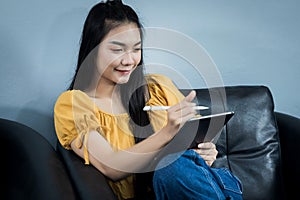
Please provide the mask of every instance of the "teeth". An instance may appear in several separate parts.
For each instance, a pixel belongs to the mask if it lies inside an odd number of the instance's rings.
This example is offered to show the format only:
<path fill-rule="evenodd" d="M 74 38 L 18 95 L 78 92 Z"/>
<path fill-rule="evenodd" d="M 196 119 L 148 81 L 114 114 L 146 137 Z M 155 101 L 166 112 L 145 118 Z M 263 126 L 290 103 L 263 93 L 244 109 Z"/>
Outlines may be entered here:
<path fill-rule="evenodd" d="M 130 71 L 130 69 L 117 69 L 115 70 L 122 71 Z"/>

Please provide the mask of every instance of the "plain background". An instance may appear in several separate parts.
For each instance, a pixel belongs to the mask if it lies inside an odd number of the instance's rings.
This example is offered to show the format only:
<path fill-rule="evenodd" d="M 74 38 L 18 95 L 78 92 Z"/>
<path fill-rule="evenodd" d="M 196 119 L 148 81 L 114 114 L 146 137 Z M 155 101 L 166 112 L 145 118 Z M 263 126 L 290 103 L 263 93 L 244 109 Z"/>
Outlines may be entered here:
<path fill-rule="evenodd" d="M 299 93 L 300 67 L 300 15 L 299 11 L 300 1 L 296 0 L 220 0 L 216 1 L 202 0 L 177 0 L 173 1 L 161 0 L 125 0 L 138 12 L 144 27 L 158 27 L 171 30 L 185 35 L 204 48 L 216 66 L 225 85 L 265 85 L 271 90 L 275 104 L 275 110 L 300 117 Z M 53 106 L 58 95 L 68 87 L 75 68 L 82 26 L 89 10 L 98 1 L 86 0 L 59 0 L 54 1 L 38 0 L 19 1 L 15 0 L 1 0 L 0 5 L 0 59 L 1 63 L 0 84 L 0 117 L 15 120 L 30 126 L 41 133 L 51 144 L 55 144 L 56 139 L 53 124 Z M 172 68 L 187 75 L 191 75 L 190 84 L 194 87 L 205 87 L 205 83 L 187 70 L 188 64 L 176 56 L 161 52 L 159 55 L 157 51 L 145 55 L 145 60 L 151 63 L 158 63 L 163 69 Z"/>

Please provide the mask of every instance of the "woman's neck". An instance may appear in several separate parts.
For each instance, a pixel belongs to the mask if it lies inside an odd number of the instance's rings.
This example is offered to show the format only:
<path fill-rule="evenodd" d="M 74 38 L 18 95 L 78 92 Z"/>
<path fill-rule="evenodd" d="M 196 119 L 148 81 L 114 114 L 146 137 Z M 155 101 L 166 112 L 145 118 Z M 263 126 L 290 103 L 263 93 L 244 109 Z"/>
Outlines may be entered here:
<path fill-rule="evenodd" d="M 96 87 L 97 88 L 93 88 L 88 91 L 87 90 L 87 94 L 91 97 L 99 99 L 111 99 L 117 94 L 115 93 L 119 93 L 119 91 L 118 87 L 116 83 L 109 82 L 105 80 L 101 79 L 100 78 Z"/>
<path fill-rule="evenodd" d="M 118 93 L 119 95 L 119 90 L 117 86 L 118 85 L 97 85 L 99 86 L 95 89 L 94 96 L 95 98 L 100 99 L 112 99 L 116 97 L 114 96 L 119 96 Z"/>
<path fill-rule="evenodd" d="M 98 84 L 98 87 L 92 91 L 87 92 L 88 95 L 102 111 L 113 114 L 118 114 L 125 113 L 126 111 L 123 105 L 121 100 L 120 89 L 117 84 L 111 85 L 113 84 Z"/>

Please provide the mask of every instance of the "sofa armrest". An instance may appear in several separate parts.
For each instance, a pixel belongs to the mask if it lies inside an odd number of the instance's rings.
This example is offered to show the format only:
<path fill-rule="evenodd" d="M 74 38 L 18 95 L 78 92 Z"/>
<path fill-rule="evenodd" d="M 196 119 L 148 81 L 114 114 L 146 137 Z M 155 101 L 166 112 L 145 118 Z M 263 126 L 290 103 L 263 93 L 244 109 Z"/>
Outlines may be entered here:
<path fill-rule="evenodd" d="M 62 157 L 68 170 L 70 176 L 72 180 L 73 186 L 75 188 L 78 198 L 82 200 L 95 200 L 99 199 L 104 200 L 113 200 L 117 199 L 110 187 L 104 175 L 93 166 L 84 164 L 84 160 L 77 155 L 71 150 L 67 150 L 63 148 L 59 142 L 57 142 L 57 151 Z"/>
<path fill-rule="evenodd" d="M 281 148 L 283 176 L 284 185 L 285 193 L 290 200 L 296 195 L 298 195 L 298 180 L 300 180 L 300 161 L 298 157 L 300 152 L 299 148 L 300 144 L 300 119 L 285 113 L 275 112 L 275 114 L 279 131 L 279 135 Z"/>
<path fill-rule="evenodd" d="M 0 136 L 1 166 L 1 185 L 0 190 L 2 199 L 42 199 L 49 200 L 53 199 L 58 200 L 72 200 L 76 199 L 69 177 L 62 161 L 54 149 L 48 141 L 36 131 L 27 126 L 15 121 L 4 119 L 0 119 Z"/>

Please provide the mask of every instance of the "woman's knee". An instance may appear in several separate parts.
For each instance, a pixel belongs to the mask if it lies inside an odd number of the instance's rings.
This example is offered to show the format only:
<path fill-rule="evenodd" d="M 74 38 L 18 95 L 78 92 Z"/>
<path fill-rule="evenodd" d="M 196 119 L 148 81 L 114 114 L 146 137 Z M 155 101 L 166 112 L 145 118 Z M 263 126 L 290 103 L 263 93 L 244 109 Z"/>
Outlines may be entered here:
<path fill-rule="evenodd" d="M 168 162 L 173 159 L 172 154 L 171 157 L 167 157 L 161 161 L 160 166 L 164 166 L 158 169 L 154 172 L 153 181 L 153 186 L 158 199 L 166 199 L 165 197 L 169 197 L 167 199 L 173 199 L 170 197 L 180 197 L 184 199 L 188 197 L 190 199 L 199 199 L 201 196 L 201 199 L 224 199 L 222 192 L 214 180 L 210 173 L 206 168 L 196 164 L 194 159 L 192 157 L 182 156 L 172 162 Z"/>

